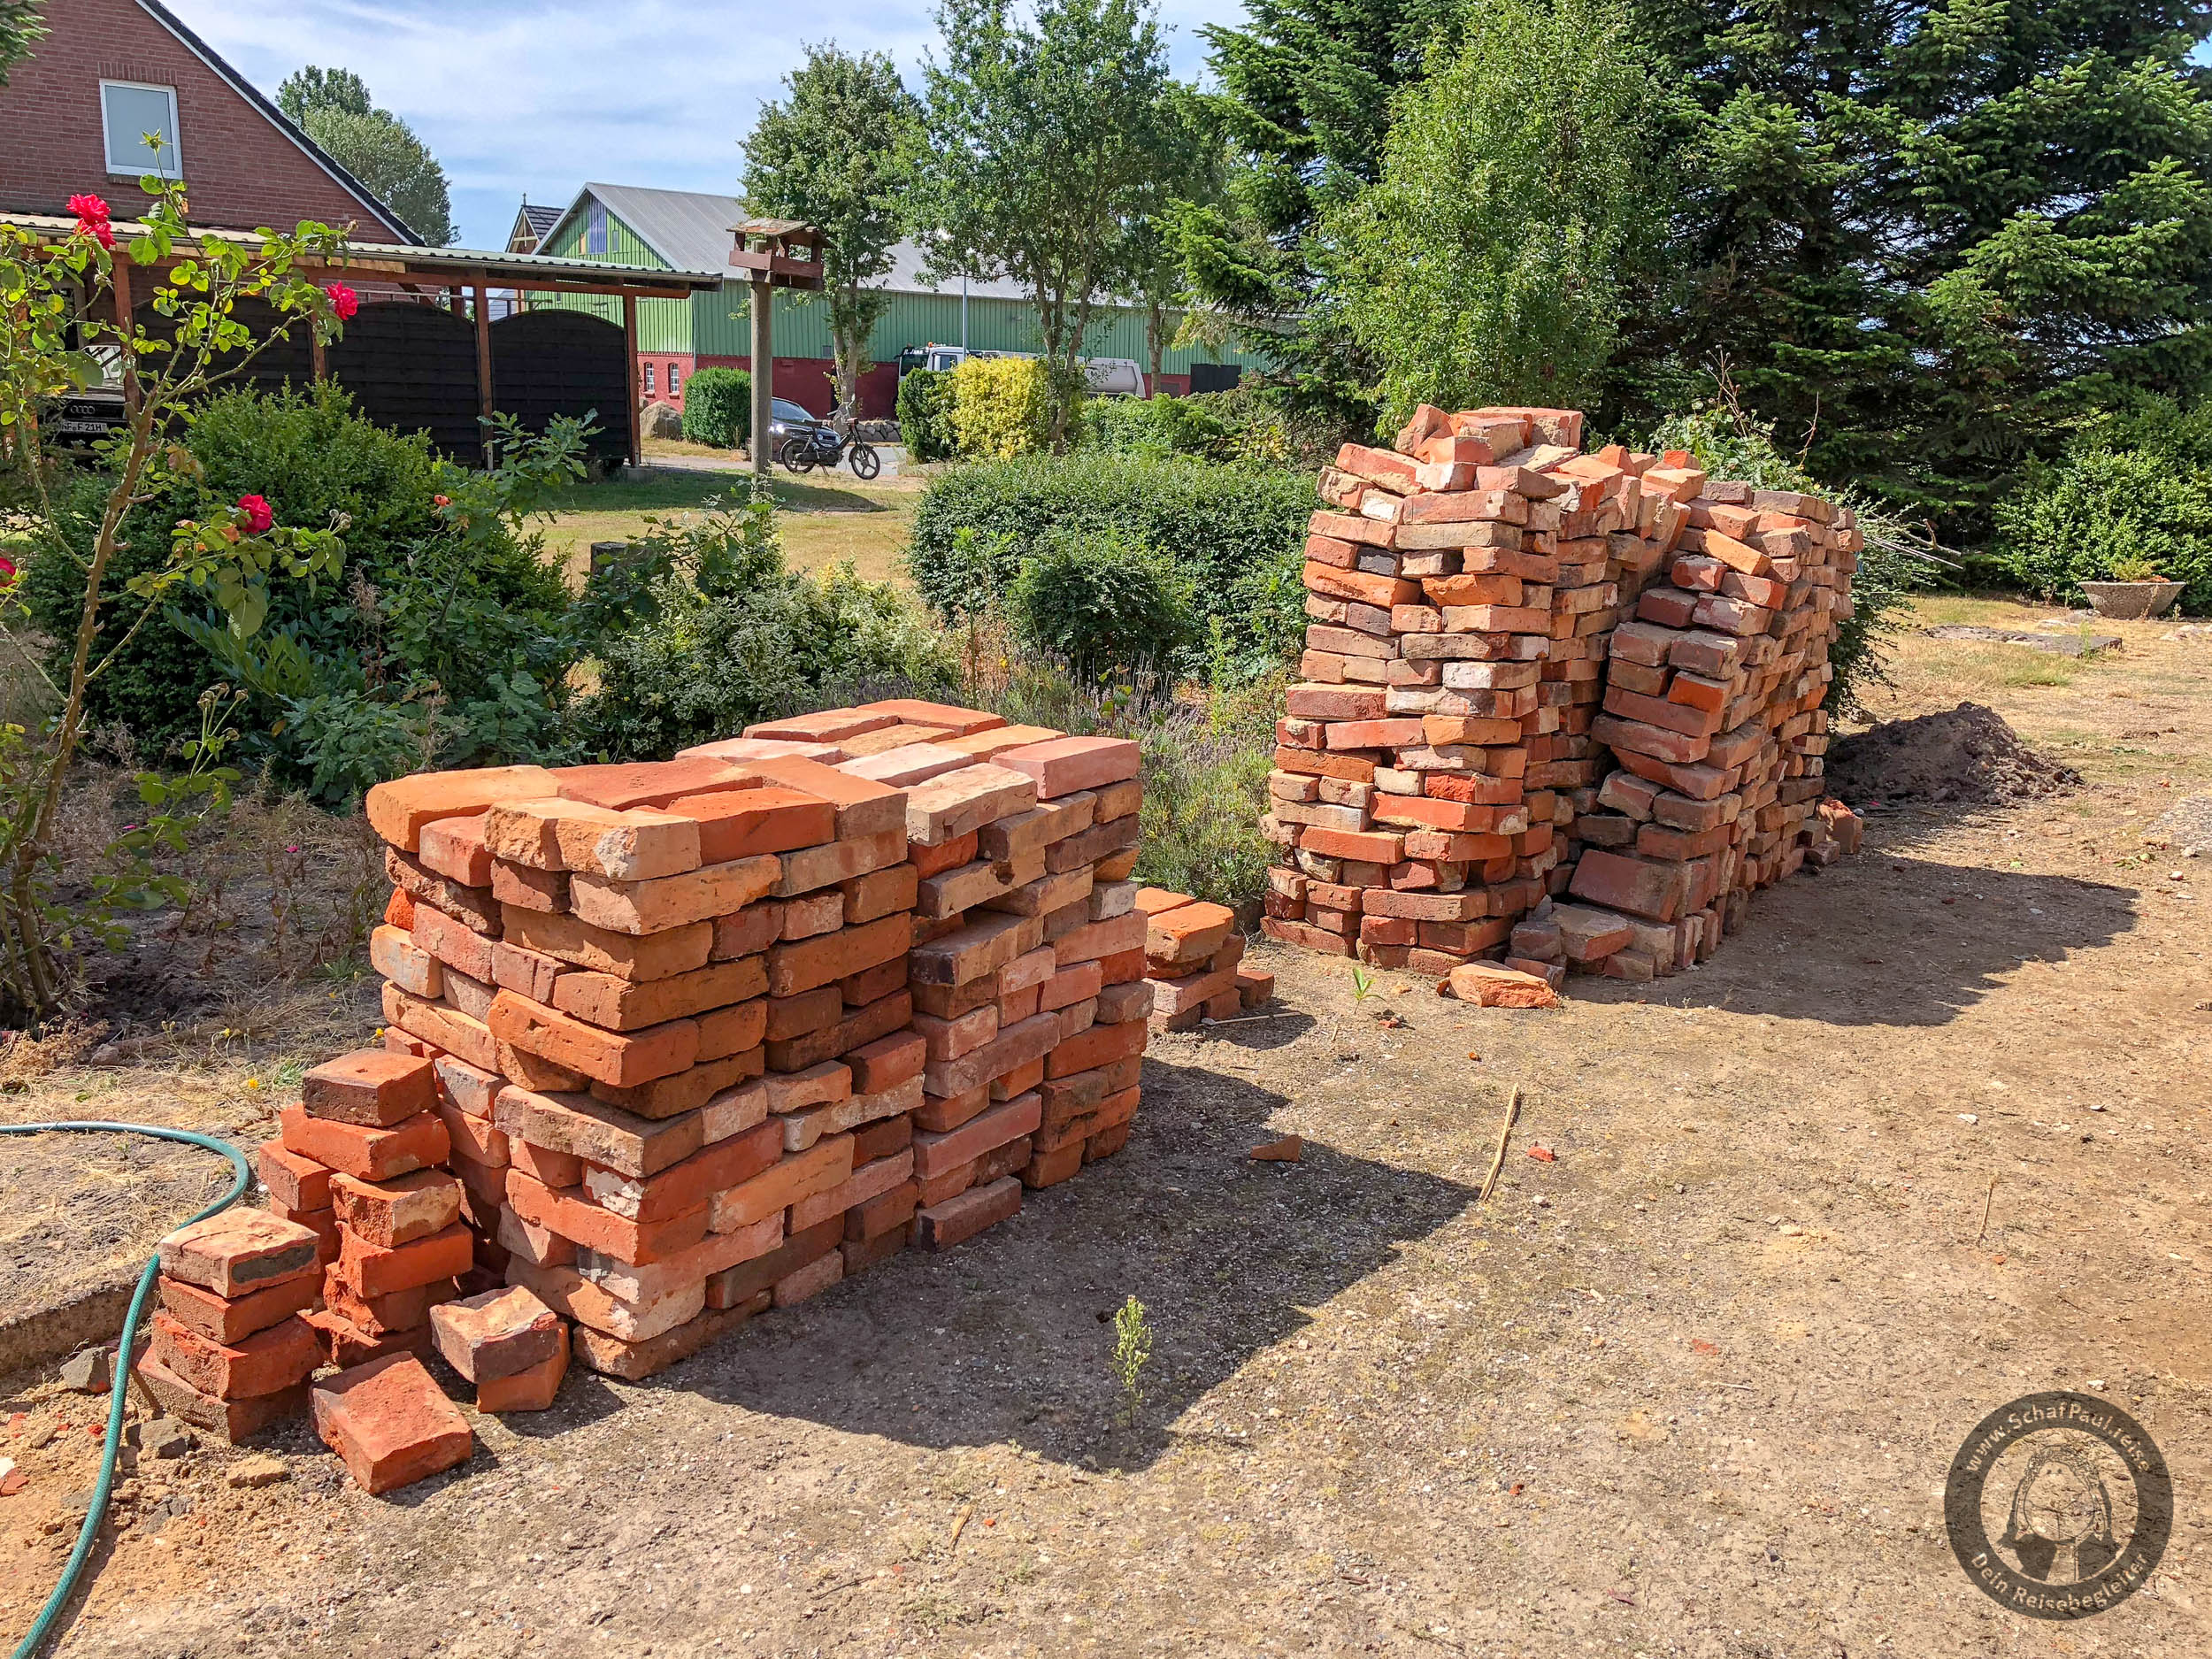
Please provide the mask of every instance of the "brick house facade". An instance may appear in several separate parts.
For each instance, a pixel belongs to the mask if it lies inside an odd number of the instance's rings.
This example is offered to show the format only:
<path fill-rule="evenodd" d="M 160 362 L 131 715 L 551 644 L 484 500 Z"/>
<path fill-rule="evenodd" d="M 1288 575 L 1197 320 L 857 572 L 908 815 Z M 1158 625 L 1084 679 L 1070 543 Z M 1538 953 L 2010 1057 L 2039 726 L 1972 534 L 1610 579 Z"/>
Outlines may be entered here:
<path fill-rule="evenodd" d="M 149 201 L 134 180 L 151 165 L 113 167 L 109 143 L 129 147 L 135 140 L 109 134 L 110 124 L 151 111 L 173 115 L 177 170 L 188 184 L 193 222 L 224 228 L 289 227 L 303 219 L 352 228 L 355 241 L 415 242 L 414 234 L 168 10 L 152 0 L 55 0 L 42 10 L 48 33 L 0 88 L 0 210 L 60 214 L 69 196 L 85 190 L 105 197 L 119 220 L 137 215 Z"/>

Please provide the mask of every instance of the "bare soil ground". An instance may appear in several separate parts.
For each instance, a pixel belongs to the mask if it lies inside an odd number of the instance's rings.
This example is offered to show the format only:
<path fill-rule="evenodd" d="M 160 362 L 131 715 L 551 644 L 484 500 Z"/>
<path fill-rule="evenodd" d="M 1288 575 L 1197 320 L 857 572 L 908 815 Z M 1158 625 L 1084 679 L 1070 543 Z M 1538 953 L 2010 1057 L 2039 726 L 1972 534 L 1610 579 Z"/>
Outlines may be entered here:
<path fill-rule="evenodd" d="M 472 1464 L 384 1502 L 354 1492 L 301 1425 L 278 1440 L 292 1478 L 265 1491 L 228 1488 L 227 1449 L 139 1469 L 63 1654 L 1100 1654 L 1713 1655 L 1729 1659 L 2115 1653 L 2183 1658 L 2212 1650 L 2206 1490 L 2212 1473 L 2212 1163 L 2204 1151 L 2212 976 L 2200 862 L 2143 848 L 2142 827 L 2212 783 L 2212 649 L 2131 624 L 2117 658 L 2016 664 L 1992 648 L 1909 641 L 1878 712 L 1916 716 L 1971 698 L 2087 780 L 2078 792 L 1994 808 L 1885 812 L 1861 856 L 1770 892 L 1705 968 L 1647 987 L 1579 981 L 1558 1013 L 1469 1010 L 1394 975 L 1356 1008 L 1344 964 L 1280 951 L 1275 1017 L 1155 1041 L 1131 1147 L 948 1257 L 906 1256 L 745 1330 L 645 1386 L 575 1376 L 554 1412 L 483 1424 Z M 1943 1471 L 1969 1427 L 2017 1394 L 2057 1386 L 2106 1393 L 2149 1428 L 2173 1466 L 2179 1510 L 2163 1566 L 2148 1588 L 2095 1619 L 2041 1624 L 1999 1610 L 1960 1573 L 1941 1527 Z M 0 1447 L 31 1479 L 0 1507 L 0 1634 L 21 1631 L 58 1570 L 94 1468 L 93 1402 L 36 1377 L 0 1401 Z M 1135 1294 L 1158 1340 L 1133 1427 L 1118 1423 L 1110 1313 Z M 1509 1090 L 1526 1096 L 1497 1193 L 1476 1204 Z M 1254 1165 L 1247 1148 L 1291 1130 L 1307 1137 L 1303 1163 Z M 11 1110 L 106 1075 L 75 1065 L 29 1082 Z M 2014 626 L 2018 608 L 1947 602 L 1947 618 Z"/>

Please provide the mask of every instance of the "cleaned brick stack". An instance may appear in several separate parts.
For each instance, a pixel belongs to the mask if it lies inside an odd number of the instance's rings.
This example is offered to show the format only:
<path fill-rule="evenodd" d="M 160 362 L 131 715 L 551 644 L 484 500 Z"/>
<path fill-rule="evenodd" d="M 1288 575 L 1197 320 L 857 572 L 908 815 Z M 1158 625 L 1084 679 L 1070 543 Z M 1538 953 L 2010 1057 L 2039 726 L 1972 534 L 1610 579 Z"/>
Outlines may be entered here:
<path fill-rule="evenodd" d="M 918 875 L 910 987 L 923 1063 L 910 1141 L 881 1148 L 882 1178 L 856 1187 L 842 1246 L 849 1269 L 912 1242 L 944 1249 L 1018 1211 L 1023 1188 L 1052 1186 L 1124 1144 L 1133 1112 L 1148 1000 L 1142 984 L 1142 923 L 1133 909 L 1141 787 L 1135 743 L 1010 725 L 995 714 L 899 699 L 755 726 L 747 738 L 812 741 L 841 749 L 840 771 L 907 789 L 908 857 Z M 889 1182 L 901 1159 L 908 1178 Z"/>
<path fill-rule="evenodd" d="M 895 1094 L 856 1094 L 848 1056 L 909 1025 L 904 981 L 912 878 L 894 873 L 904 858 L 902 793 L 833 772 L 788 744 L 754 744 L 742 760 L 696 757 L 662 764 L 432 774 L 382 787 L 369 802 L 395 879 L 411 901 L 409 930 L 379 930 L 388 1018 L 400 1040 L 434 1052 L 442 1102 L 475 1233 L 479 1278 L 522 1285 L 576 1325 L 573 1347 L 588 1365 L 626 1377 L 649 1375 L 757 1310 L 820 1286 L 781 1269 L 787 1212 L 852 1175 L 856 1127 L 903 1108 Z"/>
<path fill-rule="evenodd" d="M 650 1375 L 759 1310 L 794 1303 L 911 1243 L 941 1249 L 1016 1210 L 1024 1183 L 1049 1186 L 1126 1139 L 1148 1003 L 1133 865 L 1140 798 L 1135 744 L 1008 727 L 995 715 L 896 701 L 772 725 L 656 764 L 427 773 L 373 790 L 368 807 L 396 890 L 371 950 L 386 986 L 387 1046 L 429 1065 L 438 1159 L 449 1164 L 473 1256 L 459 1285 L 436 1286 L 425 1305 L 518 1285 L 573 1324 L 573 1352 L 587 1366 L 629 1378 Z M 465 1355 L 486 1339 L 466 1310 L 448 1316 Z"/>
<path fill-rule="evenodd" d="M 321 1343 L 323 1363 L 347 1368 L 396 1353 L 426 1353 L 430 1348 L 429 1310 L 459 1293 L 457 1279 L 471 1270 L 473 1248 L 470 1230 L 462 1221 L 463 1188 L 447 1169 L 448 1133 L 436 1113 L 436 1087 L 430 1060 L 388 1048 L 358 1051 L 317 1066 L 303 1079 L 301 1102 L 280 1113 L 279 1139 L 260 1148 L 258 1168 L 273 1213 L 316 1228 L 326 1247 L 319 1308 L 303 1316 Z"/>
<path fill-rule="evenodd" d="M 1231 910 L 1164 889 L 1146 887 L 1136 895 L 1136 909 L 1147 918 L 1145 971 L 1152 989 L 1151 1022 L 1155 1029 L 1170 1032 L 1189 1031 L 1207 1020 L 1218 1020 L 1264 1004 L 1273 995 L 1274 975 L 1241 964 L 1246 941 Z"/>
<path fill-rule="evenodd" d="M 1731 891 L 1776 879 L 1824 837 L 1815 819 L 1828 645 L 1842 616 L 1858 537 L 1847 515 L 1810 500 L 1710 483 L 1686 453 L 1581 452 L 1581 415 L 1555 409 L 1487 409 L 1453 414 L 1424 406 L 1387 451 L 1348 444 L 1325 473 L 1307 547 L 1308 648 L 1280 728 L 1266 830 L 1283 855 L 1270 876 L 1265 932 L 1303 947 L 1430 972 L 1500 956 L 1555 982 L 1566 961 L 1593 966 L 1632 941 L 1606 938 L 1604 951 L 1553 932 L 1549 895 L 1600 881 L 1608 859 L 1580 878 L 1584 826 L 1608 814 L 1598 790 L 1616 761 L 1640 778 L 1699 741 L 1722 741 L 1723 807 L 1698 809 L 1686 840 L 1655 834 L 1645 862 L 1704 867 L 1665 878 L 1666 896 L 1631 895 L 1676 924 L 1700 909 L 1713 918 L 1679 930 L 1669 966 L 1696 955 L 1688 937 L 1717 939 Z M 1687 635 L 1683 664 L 1636 663 L 1623 675 L 1614 635 L 1624 610 Z M 1722 843 L 1742 850 L 1735 862 L 1709 863 Z M 1734 789 L 1753 772 L 1755 805 Z"/>
<path fill-rule="evenodd" d="M 151 1318 L 150 1345 L 135 1367 L 138 1377 L 167 1414 L 234 1441 L 307 1409 L 307 1379 L 323 1361 L 316 1335 L 301 1317 L 317 1303 L 323 1241 L 315 1231 L 257 1210 L 234 1208 L 180 1230 L 161 1241 L 157 1292 L 160 1305 Z"/>

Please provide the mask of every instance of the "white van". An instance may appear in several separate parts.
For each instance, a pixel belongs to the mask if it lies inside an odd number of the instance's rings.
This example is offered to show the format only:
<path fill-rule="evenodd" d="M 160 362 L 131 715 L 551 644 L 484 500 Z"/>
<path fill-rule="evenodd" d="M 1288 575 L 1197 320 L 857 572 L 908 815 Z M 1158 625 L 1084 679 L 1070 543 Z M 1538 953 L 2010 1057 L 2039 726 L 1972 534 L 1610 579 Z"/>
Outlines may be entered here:
<path fill-rule="evenodd" d="M 1092 358 L 1079 360 L 1090 395 L 1108 396 L 1143 396 L 1144 377 L 1141 365 L 1133 359 Z M 1036 357 L 1036 353 L 975 349 L 933 343 L 924 346 L 905 348 L 896 359 L 901 378 L 917 369 L 948 373 L 967 358 Z"/>

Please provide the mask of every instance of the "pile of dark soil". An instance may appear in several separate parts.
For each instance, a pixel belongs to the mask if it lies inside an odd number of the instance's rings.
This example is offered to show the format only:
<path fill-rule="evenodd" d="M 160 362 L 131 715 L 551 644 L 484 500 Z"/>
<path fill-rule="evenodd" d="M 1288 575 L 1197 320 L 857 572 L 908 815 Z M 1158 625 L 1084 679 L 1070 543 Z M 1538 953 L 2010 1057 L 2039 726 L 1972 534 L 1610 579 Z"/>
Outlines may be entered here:
<path fill-rule="evenodd" d="M 1830 791 L 1860 810 L 1913 804 L 1990 805 L 2043 798 L 2078 788 L 2084 780 L 2078 772 L 2028 749 L 1995 710 L 1963 702 L 1955 710 L 1877 726 L 1867 732 L 1839 740 L 1829 752 L 1826 773 Z"/>

